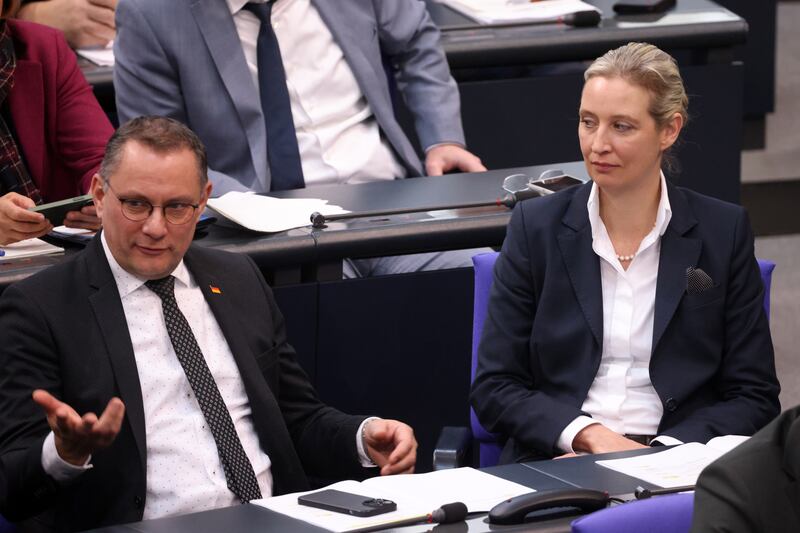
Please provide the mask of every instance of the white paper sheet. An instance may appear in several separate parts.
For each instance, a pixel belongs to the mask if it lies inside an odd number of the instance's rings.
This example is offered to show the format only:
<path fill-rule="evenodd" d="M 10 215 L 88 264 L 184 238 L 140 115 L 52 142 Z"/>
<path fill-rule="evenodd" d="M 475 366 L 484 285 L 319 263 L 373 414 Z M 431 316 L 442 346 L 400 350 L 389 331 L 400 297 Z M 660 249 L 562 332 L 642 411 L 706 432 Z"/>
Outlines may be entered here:
<path fill-rule="evenodd" d="M 328 204 L 327 200 L 319 199 L 278 199 L 272 197 L 242 192 L 229 192 L 218 198 L 211 198 L 208 202 L 208 207 L 218 214 L 252 231 L 271 233 L 310 225 L 310 217 L 313 212 L 319 212 L 325 215 L 349 213 L 339 206 Z"/>
<path fill-rule="evenodd" d="M 722 446 L 718 447 L 706 445 L 699 443 L 689 443 L 657 453 L 621 459 L 597 461 L 597 464 L 616 471 L 664 488 L 692 485 L 696 484 L 698 476 L 705 467 L 735 446 Z"/>
<path fill-rule="evenodd" d="M 60 254 L 64 253 L 64 249 L 53 245 L 37 238 L 28 239 L 0 247 L 4 255 L 0 256 L 0 262 L 36 256 Z"/>
<path fill-rule="evenodd" d="M 546 21 L 555 20 L 565 15 L 583 11 L 601 11 L 594 6 L 580 0 L 544 0 L 533 2 L 510 2 L 506 0 L 438 0 L 446 5 L 479 22 L 486 24 L 499 24 L 504 23 Z"/>
<path fill-rule="evenodd" d="M 77 54 L 100 66 L 114 66 L 115 62 L 113 47 L 113 41 L 112 41 L 102 48 L 81 48 L 76 50 Z"/>
<path fill-rule="evenodd" d="M 388 526 L 397 521 L 424 516 L 442 505 L 458 501 L 465 503 L 470 512 L 487 511 L 496 504 L 508 498 L 531 492 L 530 488 L 469 468 L 461 468 L 421 474 L 375 477 L 362 482 L 345 481 L 330 485 L 329 488 L 373 498 L 389 499 L 397 503 L 397 510 L 372 517 L 355 517 L 340 513 L 299 505 L 297 501 L 298 496 L 306 493 L 296 493 L 250 502 L 335 532 L 342 532 L 383 525 Z"/>

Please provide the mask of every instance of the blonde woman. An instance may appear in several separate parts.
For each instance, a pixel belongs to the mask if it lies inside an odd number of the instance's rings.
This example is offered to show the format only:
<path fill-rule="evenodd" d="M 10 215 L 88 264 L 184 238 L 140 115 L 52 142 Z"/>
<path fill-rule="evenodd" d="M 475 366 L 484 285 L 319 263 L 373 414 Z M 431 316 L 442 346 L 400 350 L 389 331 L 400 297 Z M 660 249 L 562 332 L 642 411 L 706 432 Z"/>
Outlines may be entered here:
<path fill-rule="evenodd" d="M 723 434 L 753 434 L 779 413 L 779 391 L 758 266 L 753 254 L 753 237 L 745 209 L 667 184 L 661 170 L 688 119 L 686 93 L 674 59 L 650 44 L 630 43 L 597 59 L 586 71 L 579 112 L 578 136 L 591 183 L 547 197 L 524 202 L 515 209 L 497 265 L 471 400 L 483 425 L 508 438 L 500 462 L 583 453 L 615 452 L 649 445 L 701 441 Z"/>

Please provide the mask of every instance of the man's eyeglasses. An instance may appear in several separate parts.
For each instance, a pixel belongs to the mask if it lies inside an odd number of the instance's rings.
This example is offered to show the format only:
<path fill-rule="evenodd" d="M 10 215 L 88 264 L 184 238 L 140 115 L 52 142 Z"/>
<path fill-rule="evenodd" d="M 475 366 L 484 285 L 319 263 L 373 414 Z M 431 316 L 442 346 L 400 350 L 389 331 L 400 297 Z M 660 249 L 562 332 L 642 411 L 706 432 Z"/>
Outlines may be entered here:
<path fill-rule="evenodd" d="M 167 222 L 174 225 L 178 225 L 188 223 L 192 218 L 199 204 L 193 204 L 178 202 L 171 203 L 161 206 L 152 204 L 146 200 L 125 198 L 120 197 L 112 188 L 109 181 L 105 180 L 107 187 L 118 200 L 120 202 L 122 214 L 130 221 L 140 222 L 149 218 L 155 208 L 160 208 Z"/>

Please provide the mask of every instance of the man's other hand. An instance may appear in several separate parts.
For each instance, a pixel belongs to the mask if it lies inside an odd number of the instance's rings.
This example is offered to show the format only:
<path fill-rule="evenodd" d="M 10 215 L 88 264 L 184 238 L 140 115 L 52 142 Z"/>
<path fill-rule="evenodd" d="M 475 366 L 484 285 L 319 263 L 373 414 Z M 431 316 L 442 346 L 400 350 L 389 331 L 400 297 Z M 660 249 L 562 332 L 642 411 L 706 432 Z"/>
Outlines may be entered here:
<path fill-rule="evenodd" d="M 406 473 L 413 473 L 416 460 L 417 443 L 412 428 L 406 424 L 395 420 L 374 419 L 368 422 L 364 429 L 364 442 L 367 453 L 374 463 L 379 466 L 381 475 L 388 475 Z"/>
<path fill-rule="evenodd" d="M 479 158 L 459 145 L 449 144 L 441 144 L 430 148 L 427 152 L 425 162 L 425 166 L 426 174 L 430 176 L 438 176 L 448 172 L 456 170 L 463 172 L 482 172 L 487 170 Z"/>
<path fill-rule="evenodd" d="M 33 392 L 33 400 L 44 409 L 47 417 L 48 423 L 54 434 L 56 449 L 60 458 L 73 465 L 80 466 L 84 465 L 92 453 L 109 446 L 113 442 L 120 430 L 125 410 L 123 402 L 118 398 L 112 398 L 99 418 L 93 413 L 87 413 L 81 416 L 69 405 L 60 401 L 46 391 L 38 389 Z"/>
<path fill-rule="evenodd" d="M 97 231 L 101 229 L 102 225 L 102 220 L 98 217 L 95 205 L 81 207 L 81 210 L 74 210 L 67 213 L 64 221 L 64 225 L 71 228 L 82 229 Z"/>
<path fill-rule="evenodd" d="M 588 426 L 581 430 L 576 436 L 573 441 L 573 450 L 580 452 L 585 452 L 594 454 L 630 450 L 648 447 L 629 439 L 613 431 L 599 423 L 595 423 Z"/>

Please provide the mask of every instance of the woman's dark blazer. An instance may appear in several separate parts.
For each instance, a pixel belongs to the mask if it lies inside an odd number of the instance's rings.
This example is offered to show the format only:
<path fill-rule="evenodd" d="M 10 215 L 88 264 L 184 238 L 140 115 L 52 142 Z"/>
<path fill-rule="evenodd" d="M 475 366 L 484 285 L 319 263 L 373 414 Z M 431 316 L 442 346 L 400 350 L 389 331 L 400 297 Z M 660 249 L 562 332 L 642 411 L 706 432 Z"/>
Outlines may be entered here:
<path fill-rule="evenodd" d="M 592 251 L 592 235 L 587 208 L 591 182 L 553 195 L 520 203 L 514 210 L 500 257 L 497 261 L 471 401 L 483 426 L 508 438 L 502 458 L 507 461 L 533 456 L 549 457 L 559 454 L 557 439 L 566 426 L 579 415 L 601 361 L 603 334 L 603 306 L 599 257 Z M 752 435 L 779 414 L 778 384 L 768 323 L 763 307 L 763 288 L 754 254 L 752 231 L 744 208 L 668 185 L 672 218 L 661 240 L 656 294 L 650 377 L 664 409 L 658 432 L 684 441 L 705 441 L 722 434 Z M 713 279 L 714 287 L 701 293 L 687 294 L 687 267 L 701 268 Z"/>

